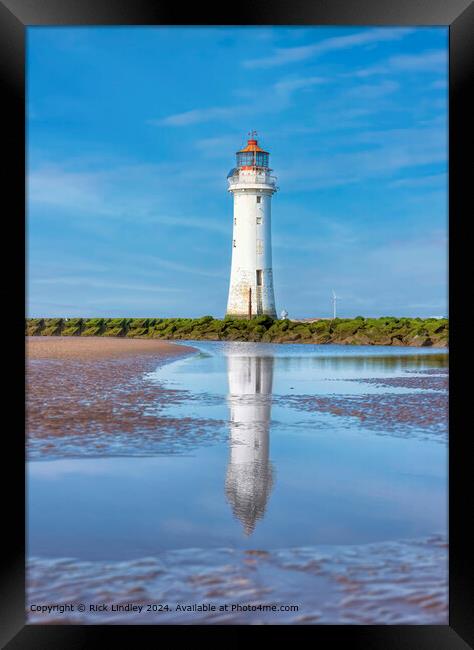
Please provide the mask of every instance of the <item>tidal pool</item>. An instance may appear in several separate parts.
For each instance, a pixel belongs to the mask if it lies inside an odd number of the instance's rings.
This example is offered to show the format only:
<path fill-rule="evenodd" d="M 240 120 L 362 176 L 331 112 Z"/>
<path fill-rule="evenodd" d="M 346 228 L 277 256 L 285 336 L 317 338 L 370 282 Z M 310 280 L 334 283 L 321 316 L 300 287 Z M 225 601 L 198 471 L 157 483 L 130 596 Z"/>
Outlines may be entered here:
<path fill-rule="evenodd" d="M 65 408 L 44 384 L 37 425 L 31 421 L 28 495 L 29 600 L 102 599 L 115 602 L 166 599 L 173 608 L 178 600 L 300 603 L 298 613 L 179 614 L 174 610 L 150 614 L 63 614 L 50 622 L 273 622 L 446 623 L 447 617 L 447 354 L 442 350 L 369 346 L 280 345 L 192 341 L 199 352 L 164 365 L 135 364 L 133 375 L 119 372 L 107 393 L 107 408 L 119 417 L 98 417 L 93 395 L 61 426 Z M 54 364 L 55 385 L 60 384 L 61 370 L 72 366 Z M 44 622 L 46 616 L 29 613 L 30 622 Z M 36 362 L 38 374 L 49 367 Z"/>

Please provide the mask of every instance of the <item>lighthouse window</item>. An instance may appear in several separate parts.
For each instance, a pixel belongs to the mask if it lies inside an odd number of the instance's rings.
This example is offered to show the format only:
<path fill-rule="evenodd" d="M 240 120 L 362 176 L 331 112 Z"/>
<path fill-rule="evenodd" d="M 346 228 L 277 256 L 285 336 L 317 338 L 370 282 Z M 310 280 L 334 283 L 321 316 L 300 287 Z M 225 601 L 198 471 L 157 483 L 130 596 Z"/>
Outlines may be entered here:
<path fill-rule="evenodd" d="M 257 196 L 256 198 L 256 202 L 259 203 L 261 203 L 261 196 Z"/>
<path fill-rule="evenodd" d="M 256 269 L 256 282 L 257 286 L 262 286 L 262 270 L 258 269 L 257 271 Z"/>
<path fill-rule="evenodd" d="M 262 216 L 257 216 L 256 219 L 256 223 L 258 224 L 262 224 Z"/>
<path fill-rule="evenodd" d="M 252 152 L 243 152 L 237 154 L 237 165 L 238 167 L 247 166 L 252 166 L 255 164 L 254 161 L 254 153 Z"/>
<path fill-rule="evenodd" d="M 233 247 L 236 247 L 236 241 L 234 238 L 233 243 Z"/>
<path fill-rule="evenodd" d="M 234 225 L 238 224 L 237 223 L 237 220 L 235 216 L 234 218 Z"/>

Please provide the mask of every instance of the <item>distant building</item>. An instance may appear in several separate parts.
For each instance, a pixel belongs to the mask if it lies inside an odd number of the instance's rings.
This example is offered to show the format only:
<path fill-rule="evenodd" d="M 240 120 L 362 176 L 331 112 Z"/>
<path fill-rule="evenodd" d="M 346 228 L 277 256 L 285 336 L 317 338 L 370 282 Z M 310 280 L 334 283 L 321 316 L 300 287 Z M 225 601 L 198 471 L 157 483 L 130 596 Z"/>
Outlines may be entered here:
<path fill-rule="evenodd" d="M 269 153 L 260 148 L 253 132 L 245 148 L 238 151 L 236 165 L 228 174 L 229 190 L 234 196 L 232 256 L 230 283 L 226 315 L 240 318 L 248 318 L 264 314 L 276 318 L 273 282 L 271 236 L 271 197 L 277 190 L 275 177 L 270 175 L 269 160 Z"/>

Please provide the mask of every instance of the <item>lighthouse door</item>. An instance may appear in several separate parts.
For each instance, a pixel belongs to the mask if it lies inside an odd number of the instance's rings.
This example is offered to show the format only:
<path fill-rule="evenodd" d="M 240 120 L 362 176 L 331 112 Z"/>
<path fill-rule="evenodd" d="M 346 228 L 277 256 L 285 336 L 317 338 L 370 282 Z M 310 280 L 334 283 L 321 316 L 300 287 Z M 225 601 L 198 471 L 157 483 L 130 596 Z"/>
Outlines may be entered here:
<path fill-rule="evenodd" d="M 262 293 L 262 270 L 257 268 L 256 273 L 256 291 L 257 315 L 263 314 Z"/>

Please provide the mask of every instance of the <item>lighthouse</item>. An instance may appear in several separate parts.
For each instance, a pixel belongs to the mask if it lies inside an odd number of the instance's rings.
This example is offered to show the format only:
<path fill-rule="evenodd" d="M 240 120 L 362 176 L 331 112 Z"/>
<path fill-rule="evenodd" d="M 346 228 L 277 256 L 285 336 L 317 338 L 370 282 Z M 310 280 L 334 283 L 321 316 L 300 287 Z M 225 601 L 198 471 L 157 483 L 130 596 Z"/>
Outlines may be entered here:
<path fill-rule="evenodd" d="M 228 175 L 228 190 L 233 196 L 233 218 L 232 257 L 229 292 L 226 315 L 238 318 L 250 318 L 260 315 L 266 315 L 276 318 L 273 279 L 271 239 L 271 196 L 277 191 L 276 180 L 269 167 L 269 153 L 259 146 L 256 137 L 256 132 L 251 132 L 247 145 L 236 153 L 236 167 L 232 168 Z"/>
<path fill-rule="evenodd" d="M 251 535 L 258 521 L 263 519 L 273 485 L 273 467 L 269 457 L 269 448 L 273 371 L 273 357 L 269 356 L 265 357 L 245 355 L 238 351 L 226 353 L 229 391 L 228 399 L 230 411 L 230 453 L 225 484 L 225 493 L 235 518 L 241 522 L 246 535 Z"/>

